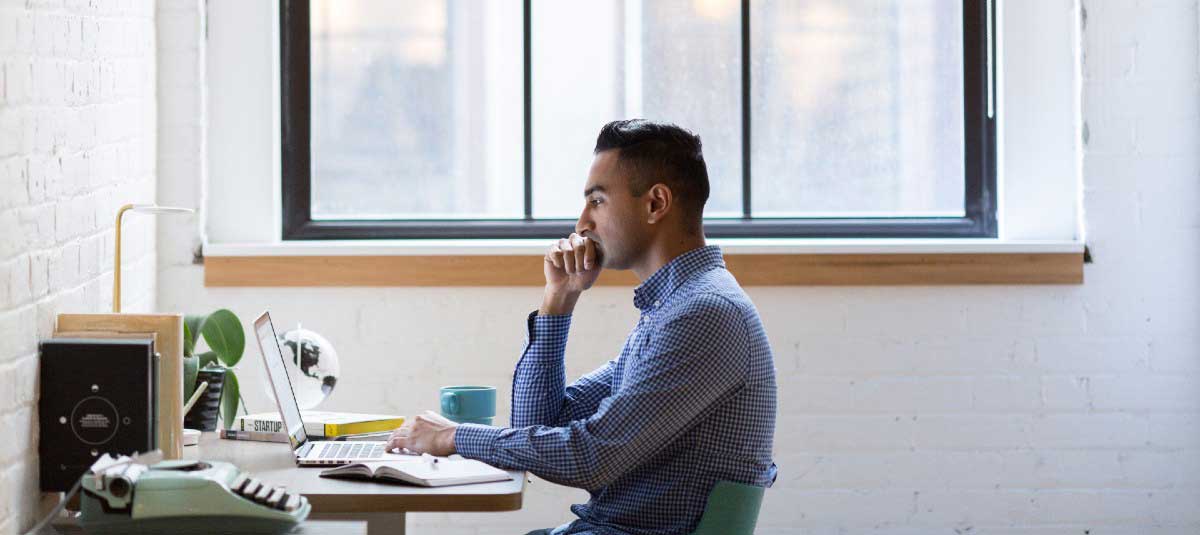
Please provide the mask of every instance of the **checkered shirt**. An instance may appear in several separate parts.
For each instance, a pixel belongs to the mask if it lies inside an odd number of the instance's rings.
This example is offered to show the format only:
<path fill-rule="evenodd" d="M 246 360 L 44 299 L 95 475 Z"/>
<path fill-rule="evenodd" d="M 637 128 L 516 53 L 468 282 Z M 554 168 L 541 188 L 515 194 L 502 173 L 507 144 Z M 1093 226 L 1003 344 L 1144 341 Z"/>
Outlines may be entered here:
<path fill-rule="evenodd" d="M 634 304 L 642 313 L 618 357 L 565 387 L 564 353 L 571 316 L 528 316 L 526 345 L 514 373 L 511 428 L 461 424 L 454 435 L 457 453 L 501 467 L 526 470 L 555 483 L 588 490 L 590 501 L 570 507 L 579 519 L 557 529 L 555 534 L 687 534 L 695 530 L 714 484 L 723 480 L 770 487 L 777 472 L 771 457 L 776 408 L 776 383 L 772 353 L 756 309 L 725 267 L 719 247 L 707 246 L 679 255 L 634 290 Z"/>

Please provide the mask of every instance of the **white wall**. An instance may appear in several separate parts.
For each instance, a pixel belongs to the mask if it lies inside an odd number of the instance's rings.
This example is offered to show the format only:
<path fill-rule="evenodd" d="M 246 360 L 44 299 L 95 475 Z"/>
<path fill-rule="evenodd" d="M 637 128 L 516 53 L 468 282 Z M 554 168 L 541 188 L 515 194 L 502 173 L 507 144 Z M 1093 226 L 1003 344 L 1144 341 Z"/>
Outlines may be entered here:
<path fill-rule="evenodd" d="M 52 333 L 56 314 L 64 312 L 102 312 L 111 310 L 114 216 L 121 203 L 155 201 L 155 35 L 153 2 L 42 2 L 0 3 L 0 431 L 0 535 L 20 533 L 33 525 L 38 497 L 37 434 L 38 365 L 37 342 Z M 123 231 L 123 310 L 150 311 L 155 307 L 156 262 L 153 219 L 129 213 Z"/>
<path fill-rule="evenodd" d="M 1200 202 L 1200 63 L 1197 0 L 1048 2 L 1008 1 L 1005 6 L 1056 10 L 1043 35 L 1048 51 L 1014 42 L 1005 62 L 1026 58 L 1033 79 L 1062 80 L 1061 72 L 1038 72 L 1039 54 L 1067 59 L 1069 94 L 1056 103 L 1077 109 L 1027 124 L 1054 133 L 1055 151 L 1022 156 L 1005 181 L 1031 180 L 1013 174 L 1015 167 L 1037 174 L 1034 179 L 1077 183 L 1082 165 L 1082 213 L 1093 257 L 1081 286 L 818 288 L 750 288 L 774 347 L 781 394 L 775 454 L 781 477 L 766 496 L 758 533 L 797 533 L 1190 534 L 1200 531 L 1200 303 L 1200 219 L 1195 208 Z M 436 387 L 452 383 L 485 383 L 500 386 L 500 414 L 507 415 L 511 370 L 520 350 L 523 316 L 539 302 L 539 288 L 324 288 L 266 289 L 203 288 L 202 267 L 191 264 L 190 253 L 173 249 L 160 254 L 158 309 L 196 311 L 229 306 L 247 322 L 268 306 L 281 329 L 299 322 L 329 337 L 341 354 L 344 375 L 327 408 L 339 410 L 411 412 L 436 406 Z M 412 514 L 411 533 L 468 534 L 519 533 L 568 521 L 568 504 L 587 499 L 582 491 L 565 489 L 534 478 L 520 512 L 496 514 Z M 576 377 L 613 356 L 636 319 L 629 289 L 597 288 L 580 301 L 567 353 L 569 375 Z M 270 204 L 251 214 L 210 201 L 209 230 L 272 220 Z M 252 410 L 270 410 L 255 352 L 241 366 L 243 391 Z M 212 198 L 269 185 L 273 177 L 241 174 L 233 184 L 229 176 L 211 177 Z M 1025 93 L 1046 85 L 1013 83 L 1008 72 L 1005 102 L 1010 113 Z M 196 189 L 193 180 L 164 177 L 159 189 L 163 198 Z M 1029 142 L 1006 132 L 1008 147 Z M 214 141 L 233 133 L 209 130 L 206 138 Z M 223 94 L 208 99 L 216 117 Z M 273 228 L 257 227 L 250 232 L 277 234 Z M 1070 197 L 1056 209 L 1074 210 Z M 224 67 L 209 63 L 209 77 Z M 1086 144 L 1073 140 L 1087 130 Z"/>

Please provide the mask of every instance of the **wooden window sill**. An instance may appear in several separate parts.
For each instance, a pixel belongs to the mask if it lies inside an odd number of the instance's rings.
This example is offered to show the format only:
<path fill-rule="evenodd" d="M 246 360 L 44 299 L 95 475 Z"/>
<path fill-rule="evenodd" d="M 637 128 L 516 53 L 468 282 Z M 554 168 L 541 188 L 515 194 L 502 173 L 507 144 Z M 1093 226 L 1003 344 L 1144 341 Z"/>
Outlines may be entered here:
<path fill-rule="evenodd" d="M 751 240 L 734 244 L 721 243 L 728 267 L 743 286 L 1044 284 L 1083 284 L 1084 245 L 1073 243 L 1041 243 L 1003 244 L 993 241 L 923 242 L 859 242 L 848 244 L 821 241 L 790 245 L 777 242 L 757 245 Z M 410 248 L 381 244 L 313 242 L 302 244 L 207 246 L 203 267 L 206 287 L 494 286 L 541 286 L 544 282 L 541 267 L 541 244 L 520 243 L 513 246 L 488 244 L 479 247 L 422 243 Z M 605 271 L 596 284 L 606 286 L 634 286 L 639 282 L 630 271 Z"/>

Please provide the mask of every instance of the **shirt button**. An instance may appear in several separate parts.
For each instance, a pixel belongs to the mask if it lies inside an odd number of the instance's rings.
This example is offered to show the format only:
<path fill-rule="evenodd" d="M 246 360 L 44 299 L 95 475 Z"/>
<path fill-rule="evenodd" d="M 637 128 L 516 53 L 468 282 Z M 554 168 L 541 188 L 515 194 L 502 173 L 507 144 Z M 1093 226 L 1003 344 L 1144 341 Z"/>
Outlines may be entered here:
<path fill-rule="evenodd" d="M 660 300 L 656 300 L 654 303 L 654 306 L 657 307 L 661 306 L 661 302 Z"/>

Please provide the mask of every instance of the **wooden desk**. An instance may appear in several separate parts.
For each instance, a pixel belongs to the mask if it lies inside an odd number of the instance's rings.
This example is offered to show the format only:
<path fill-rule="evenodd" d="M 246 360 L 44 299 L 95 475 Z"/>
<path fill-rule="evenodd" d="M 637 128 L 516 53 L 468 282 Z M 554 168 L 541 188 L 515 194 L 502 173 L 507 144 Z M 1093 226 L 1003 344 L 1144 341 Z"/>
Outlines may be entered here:
<path fill-rule="evenodd" d="M 184 458 L 222 461 L 229 462 L 270 484 L 281 486 L 305 496 L 313 506 L 312 519 L 329 519 L 367 520 L 367 533 L 374 535 L 386 533 L 403 535 L 405 528 L 405 513 L 410 511 L 431 512 L 461 511 L 466 512 L 486 512 L 513 511 L 521 508 L 526 479 L 524 471 L 509 471 L 512 481 L 429 488 L 415 486 L 323 478 L 318 477 L 323 468 L 297 467 L 288 444 L 279 443 L 221 440 L 214 431 L 202 434 L 199 446 L 184 447 Z"/>
<path fill-rule="evenodd" d="M 298 527 L 290 531 L 285 535 L 362 535 L 367 533 L 367 527 L 364 522 L 334 521 L 317 521 L 309 520 L 304 522 Z M 85 535 L 83 530 L 74 520 L 69 522 L 53 523 L 53 527 L 64 535 Z"/>

